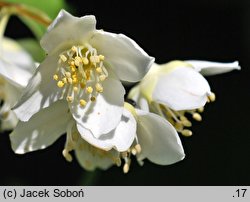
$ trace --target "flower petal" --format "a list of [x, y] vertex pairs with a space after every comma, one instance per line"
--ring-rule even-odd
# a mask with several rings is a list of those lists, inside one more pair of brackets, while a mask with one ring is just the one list
[[120, 80], [131, 82], [136, 82], [142, 79], [154, 61], [154, 58], [149, 56], [136, 42], [126, 36], [122, 34], [116, 34], [102, 31], [98, 30], [91, 39], [90, 43], [99, 51], [97, 52], [105, 56], [107, 62], [113, 70], [116, 73]]
[[111, 131], [117, 126], [120, 121], [123, 111], [124, 97], [125, 91], [120, 81], [110, 77], [109, 77], [102, 83], [104, 91], [97, 96], [95, 102], [89, 101], [85, 107], [81, 107], [76, 101], [71, 104], [69, 104], [72, 114], [77, 123], [85, 128], [90, 130], [97, 139], [101, 134], [105, 134]]
[[97, 138], [87, 129], [83, 127], [79, 124], [77, 124], [77, 128], [83, 139], [84, 139], [89, 143], [93, 145], [98, 148], [105, 150], [110, 150], [113, 148], [120, 152], [126, 151], [132, 144], [135, 138], [136, 130], [136, 122], [133, 116], [128, 110], [124, 109], [123, 114], [121, 120], [119, 124], [115, 129], [110, 132], [106, 134], [103, 134]]
[[208, 83], [204, 77], [193, 69], [189, 67], [178, 67], [169, 73], [164, 75], [159, 78], [153, 93], [153, 98], [156, 102], [166, 104], [168, 107], [177, 111], [180, 110], [189, 110], [199, 108], [205, 105], [206, 101], [207, 101], [207, 97], [210, 93], [210, 88]]
[[82, 167], [87, 170], [92, 171], [97, 168], [99, 168], [105, 170], [112, 166], [114, 164], [114, 160], [113, 158], [117, 157], [118, 159], [119, 154], [118, 152], [114, 150], [106, 151], [101, 150], [92, 146], [88, 143], [82, 139], [81, 138], [78, 142], [79, 146], [79, 149], [75, 149], [76, 158]]
[[222, 63], [206, 61], [192, 60], [188, 60], [184, 62], [186, 62], [192, 65], [195, 70], [201, 73], [201, 74], [206, 76], [219, 74], [229, 72], [235, 69], [240, 70], [241, 68], [239, 65], [238, 61], [237, 61], [230, 63]]
[[18, 87], [26, 87], [27, 84], [32, 75], [35, 71], [35, 65], [32, 59], [18, 44], [11, 40], [6, 38], [4, 38], [2, 42], [1, 52], [0, 57], [0, 75], [14, 85]]
[[172, 164], [184, 159], [185, 155], [180, 139], [176, 131], [172, 125], [167, 121], [161, 117], [155, 114], [151, 113], [147, 113], [141, 110], [137, 110], [138, 118], [139, 119], [137, 133], [138, 137], [138, 141], [142, 149], [138, 156], [138, 160], [142, 160], [147, 157], [151, 162], [161, 165], [167, 165]]
[[57, 87], [56, 83], [53, 79], [53, 74], [55, 73], [57, 65], [58, 56], [56, 53], [55, 55], [49, 56], [41, 63], [36, 72], [31, 79], [28, 85], [25, 89], [19, 101], [13, 110], [14, 110], [18, 118], [22, 121], [28, 121], [32, 115], [36, 113], [40, 110], [49, 106], [53, 103], [62, 98], [63, 90]]
[[41, 40], [41, 45], [45, 51], [50, 52], [56, 49], [60, 45], [68, 46], [72, 46], [72, 44], [80, 44], [85, 42], [92, 35], [96, 25], [96, 21], [95, 17], [91, 15], [87, 16], [84, 16], [80, 18], [76, 17], [73, 16], [64, 10], [61, 10], [56, 18], [48, 28], [47, 32], [43, 37]]
[[48, 108], [42, 110], [38, 113], [33, 116], [28, 122], [19, 122], [17, 126], [14, 130], [10, 135], [11, 142], [12, 148], [15, 152], [20, 154], [46, 148], [57, 140], [66, 130], [67, 124], [71, 118], [70, 114], [66, 111], [68, 110], [66, 101], [58, 101]]

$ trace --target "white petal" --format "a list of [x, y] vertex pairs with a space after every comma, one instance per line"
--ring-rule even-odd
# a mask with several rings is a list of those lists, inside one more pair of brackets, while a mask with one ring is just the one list
[[15, 129], [10, 135], [11, 142], [12, 148], [15, 152], [20, 154], [46, 148], [57, 140], [66, 130], [67, 124], [71, 118], [71, 117], [67, 110], [67, 103], [64, 101], [58, 101], [48, 108], [42, 110], [38, 113], [33, 116], [28, 122], [19, 122]]
[[69, 104], [73, 116], [77, 123], [88, 129], [92, 132], [95, 137], [99, 137], [101, 134], [105, 134], [111, 131], [117, 126], [120, 121], [123, 111], [124, 97], [125, 91], [120, 81], [109, 77], [102, 83], [104, 91], [97, 96], [95, 102], [89, 101], [85, 107], [81, 107], [78, 102], [73, 102], [73, 104]]
[[[4, 90], [3, 88], [4, 92], [3, 93], [5, 94], [4, 99], [4, 105], [8, 105], [9, 110], [16, 104], [21, 95], [23, 89], [19, 87], [17, 87], [11, 83], [7, 82], [5, 82], [4, 85]], [[2, 106], [1, 110], [2, 112], [2, 108], [3, 108]]]
[[219, 74], [229, 72], [235, 69], [240, 70], [241, 68], [239, 65], [238, 61], [237, 61], [230, 63], [222, 63], [206, 61], [192, 60], [188, 60], [184, 62], [186, 62], [192, 65], [195, 70], [201, 73], [201, 74], [206, 76]]
[[85, 169], [91, 171], [97, 168], [99, 168], [105, 170], [114, 165], [113, 157], [118, 157], [119, 153], [114, 150], [108, 151], [104, 151], [96, 148], [92, 146], [82, 139], [78, 141], [78, 144], [81, 144], [79, 149], [75, 149], [75, 151], [76, 157], [81, 166]]
[[113, 148], [120, 152], [126, 151], [132, 144], [135, 138], [136, 128], [136, 122], [134, 118], [130, 112], [128, 110], [124, 109], [123, 114], [121, 120], [119, 124], [115, 129], [110, 132], [106, 134], [102, 134], [100, 137], [96, 138], [90, 131], [78, 124], [77, 125], [78, 130], [82, 137], [84, 139], [89, 143], [101, 149], [105, 150], [109, 150]]
[[141, 146], [142, 150], [138, 157], [138, 160], [142, 160], [147, 157], [151, 162], [161, 165], [167, 165], [175, 163], [181, 160], [185, 157], [184, 151], [179, 137], [176, 131], [172, 125], [167, 121], [161, 117], [155, 114], [151, 113], [146, 113], [142, 111], [137, 110], [139, 117], [137, 133], [138, 137], [138, 141]]
[[169, 73], [164, 75], [159, 78], [153, 93], [153, 98], [156, 102], [165, 104], [172, 109], [177, 110], [175, 111], [182, 110], [189, 110], [199, 108], [205, 105], [207, 100], [207, 96], [211, 91], [208, 83], [204, 77], [193, 69], [189, 67], [178, 67]]
[[91, 39], [90, 42], [97, 50], [101, 54], [105, 56], [107, 62], [113, 70], [116, 73], [120, 80], [131, 82], [136, 82], [142, 79], [154, 61], [154, 58], [150, 57], [136, 42], [122, 34], [117, 34], [101, 31], [97, 31]]
[[28, 82], [35, 70], [35, 66], [33, 61], [29, 54], [24, 51], [18, 44], [13, 41], [9, 39], [4, 38], [2, 42], [2, 46], [0, 50], [0, 75], [14, 85], [18, 87], [25, 87], [28, 83]]
[[45, 51], [50, 52], [54, 50], [60, 46], [70, 46], [79, 44], [83, 44], [85, 42], [90, 38], [93, 33], [95, 29], [96, 21], [95, 17], [90, 15], [79, 18], [73, 16], [64, 10], [61, 10], [56, 18], [48, 28], [47, 32], [43, 37], [41, 40], [41, 45]]
[[30, 117], [36, 113], [40, 110], [49, 106], [53, 103], [62, 98], [62, 89], [58, 88], [56, 83], [57, 82], [53, 80], [53, 76], [56, 70], [58, 57], [56, 53], [55, 55], [49, 56], [44, 60], [38, 68], [36, 72], [31, 79], [27, 87], [25, 88], [21, 98], [17, 104], [14, 108], [14, 110], [18, 118], [22, 121], [28, 121]]

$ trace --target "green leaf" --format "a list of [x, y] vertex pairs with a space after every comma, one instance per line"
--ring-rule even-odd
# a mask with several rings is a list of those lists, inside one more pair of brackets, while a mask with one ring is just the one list
[[25, 38], [27, 39], [21, 39], [17, 41], [27, 52], [29, 52], [35, 61], [40, 63], [41, 62], [42, 62], [45, 57], [45, 53], [38, 42], [34, 39], [30, 38]]

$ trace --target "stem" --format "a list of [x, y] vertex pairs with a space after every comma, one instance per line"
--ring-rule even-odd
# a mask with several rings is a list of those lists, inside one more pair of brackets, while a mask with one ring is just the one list
[[3, 2], [0, 2], [0, 8], [8, 8], [10, 13], [11, 14], [15, 14], [22, 15], [22, 16], [30, 18], [47, 27], [48, 26], [50, 25], [51, 21], [51, 19], [44, 14], [46, 13], [44, 13], [39, 10], [39, 12], [38, 13], [34, 11], [33, 11], [26, 6], [21, 5], [19, 4]]

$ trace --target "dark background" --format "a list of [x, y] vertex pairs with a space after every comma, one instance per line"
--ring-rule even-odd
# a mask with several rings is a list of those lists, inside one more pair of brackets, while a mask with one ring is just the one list
[[[193, 126], [194, 135], [189, 138], [182, 138], [183, 145], [187, 156], [182, 162], [169, 166], [159, 166], [146, 161], [142, 168], [133, 160], [130, 172], [124, 175], [121, 168], [113, 167], [106, 171], [98, 171], [94, 173], [85, 172], [75, 160], [71, 163], [66, 162], [61, 154], [65, 141], [65, 137], [60, 138], [57, 142], [47, 149], [24, 155], [15, 155], [11, 149], [8, 134], [0, 134], [0, 185], [81, 185], [85, 184], [100, 185], [250, 185], [250, 133], [249, 111], [250, 91], [249, 87], [250, 65], [250, 1], [232, 1], [224, 0], [204, 1], [200, 0], [178, 1], [173, 0], [132, 2], [126, 1], [82, 1], [70, 0], [70, 4], [75, 8], [74, 14], [78, 16], [89, 14], [96, 15], [98, 28], [117, 33], [121, 32], [132, 38], [151, 55], [155, 57], [157, 63], [163, 63], [176, 59], [195, 59], [228, 62], [239, 60], [242, 70], [207, 78], [212, 89], [217, 95], [217, 102], [207, 105], [203, 117], [203, 121]], [[23, 37], [29, 32], [21, 27], [13, 20], [8, 27], [7, 35], [13, 37]]]

